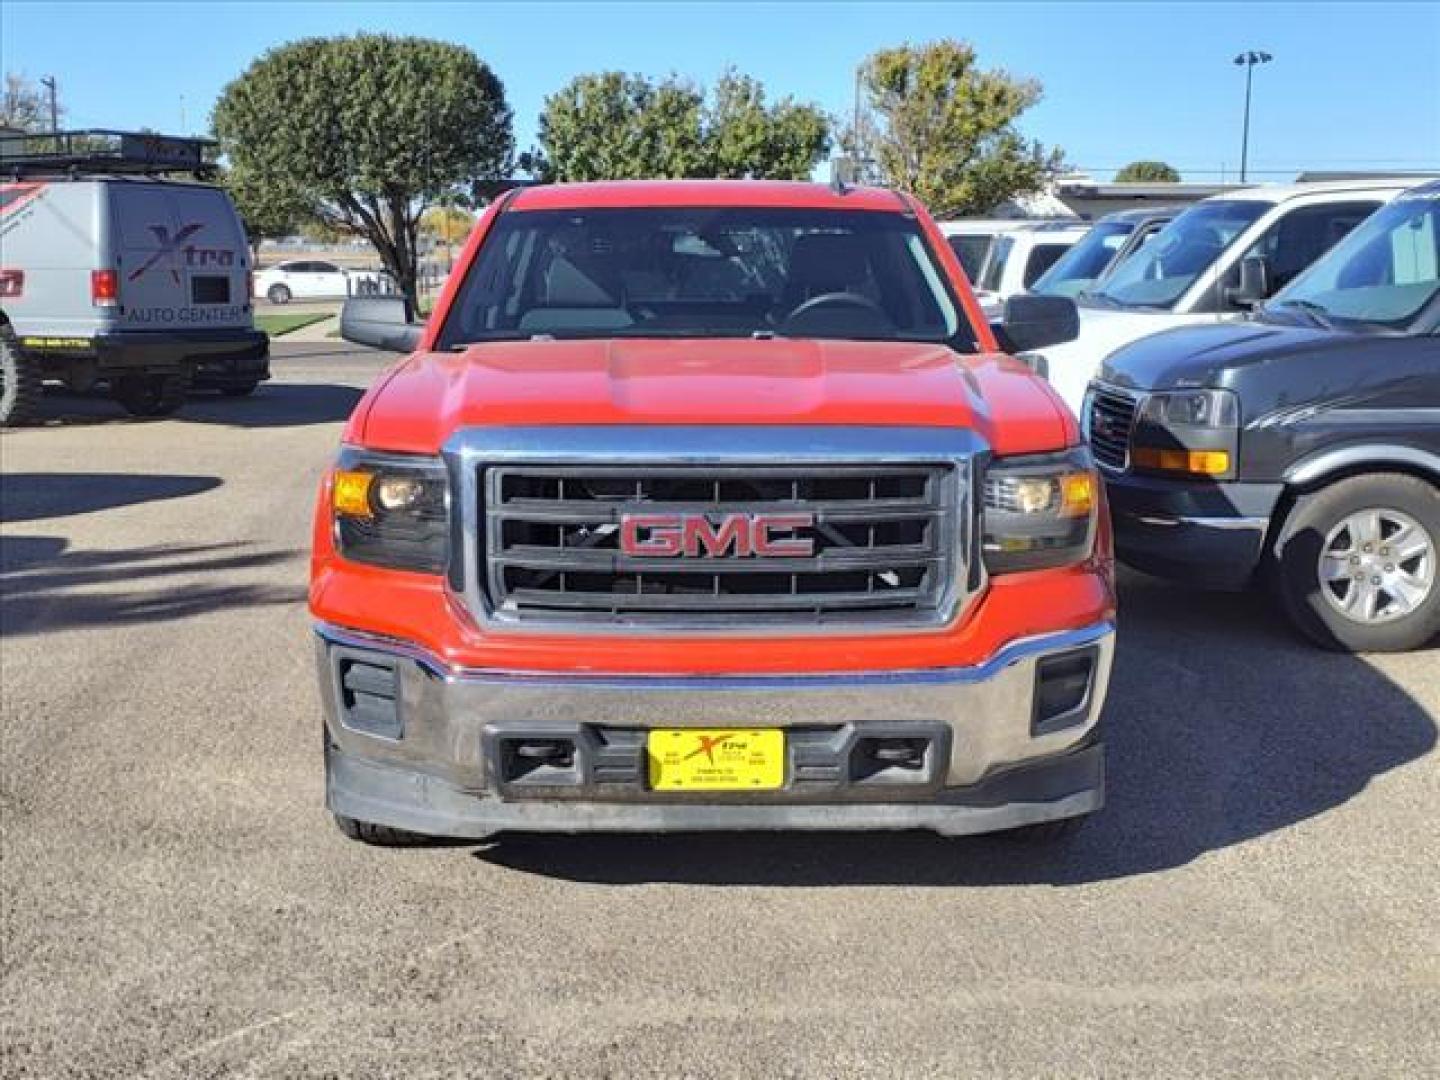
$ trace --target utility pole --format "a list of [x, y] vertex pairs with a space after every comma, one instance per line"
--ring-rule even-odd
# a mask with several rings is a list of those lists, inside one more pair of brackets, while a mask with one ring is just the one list
[[1271, 54], [1261, 51], [1248, 51], [1235, 56], [1234, 65], [1246, 67], [1246, 88], [1242, 140], [1242, 150], [1240, 166], [1240, 182], [1244, 183], [1247, 179], [1248, 149], [1248, 138], [1252, 92], [1253, 70], [1256, 65], [1271, 62], [1273, 58]]
[[39, 79], [40, 84], [48, 90], [50, 117], [50, 129], [52, 133], [59, 131], [58, 124], [57, 85], [54, 76], [46, 76]]

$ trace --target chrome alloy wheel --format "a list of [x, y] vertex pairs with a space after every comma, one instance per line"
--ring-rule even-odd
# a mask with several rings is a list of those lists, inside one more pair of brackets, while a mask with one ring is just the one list
[[1366, 509], [1350, 515], [1339, 522], [1327, 536], [1319, 558], [1318, 577], [1325, 600], [1343, 616], [1359, 623], [1375, 625], [1407, 616], [1425, 602], [1436, 584], [1436, 541], [1422, 525], [1409, 515], [1394, 509]]

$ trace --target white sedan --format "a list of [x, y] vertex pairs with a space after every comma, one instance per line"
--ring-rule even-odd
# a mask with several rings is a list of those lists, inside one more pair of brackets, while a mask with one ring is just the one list
[[327, 299], [374, 293], [382, 290], [382, 275], [376, 272], [350, 270], [328, 262], [313, 260], [292, 260], [265, 269], [255, 275], [253, 294], [254, 298], [265, 298], [275, 304], [286, 304], [292, 300]]

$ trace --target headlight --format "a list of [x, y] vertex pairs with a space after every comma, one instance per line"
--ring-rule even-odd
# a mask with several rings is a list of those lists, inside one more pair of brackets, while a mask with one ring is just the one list
[[1060, 455], [1002, 458], [993, 462], [985, 478], [983, 552], [987, 568], [992, 574], [1074, 564], [1088, 557], [1092, 550], [1100, 495], [1098, 478], [1087, 451], [1079, 450]]
[[1149, 394], [1143, 401], [1138, 413], [1132, 442], [1131, 463], [1135, 470], [1223, 478], [1232, 476], [1238, 440], [1239, 414], [1238, 398], [1232, 391], [1211, 389], [1175, 391]]
[[347, 559], [391, 568], [443, 574], [448, 558], [448, 477], [441, 459], [431, 457], [373, 454], [347, 447], [342, 453], [332, 483], [332, 509], [337, 549]]

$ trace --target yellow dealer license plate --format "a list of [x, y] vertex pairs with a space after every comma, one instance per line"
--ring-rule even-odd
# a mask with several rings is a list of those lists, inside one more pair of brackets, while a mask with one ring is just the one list
[[728, 791], [777, 789], [783, 786], [785, 775], [784, 731], [774, 729], [658, 729], [648, 733], [647, 748], [650, 788], [659, 791]]

